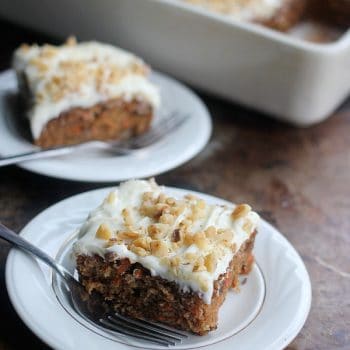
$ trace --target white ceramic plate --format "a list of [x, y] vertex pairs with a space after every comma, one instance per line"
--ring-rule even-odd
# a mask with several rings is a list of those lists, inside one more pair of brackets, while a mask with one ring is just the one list
[[[255, 253], [257, 264], [238, 294], [230, 291], [220, 313], [218, 329], [203, 337], [191, 336], [181, 345], [173, 349], [189, 349], [202, 348], [215, 350], [248, 349], [282, 349], [297, 335], [304, 323], [309, 312], [311, 300], [311, 288], [308, 274], [300, 257], [292, 246], [279, 232], [266, 222], [262, 220], [256, 240]], [[48, 268], [31, 257], [17, 250], [12, 250], [9, 255], [6, 267], [6, 282], [10, 298], [16, 310], [28, 327], [44, 341], [55, 349], [71, 350], [76, 349], [87, 349], [122, 350], [136, 347], [149, 348], [160, 348], [125, 338], [114, 341], [93, 332], [73, 313], [74, 317], [61, 306], [52, 287], [52, 273]], [[73, 231], [83, 222], [89, 212], [99, 204], [110, 189], [100, 189], [75, 196], [60, 202], [44, 211], [35, 218], [22, 230], [21, 235], [53, 256], [59, 255], [59, 259], [64, 262], [70, 259], [68, 253]], [[223, 200], [203, 194], [178, 189], [166, 188], [169, 194], [178, 197], [186, 193], [193, 193], [212, 203], [228, 204]]]
[[[115, 156], [98, 151], [85, 153], [81, 152], [61, 157], [27, 162], [19, 165], [23, 168], [38, 173], [58, 178], [83, 181], [101, 182], [118, 181], [134, 178], [147, 177], [161, 173], [176, 167], [194, 157], [208, 142], [212, 129], [210, 116], [204, 104], [193, 92], [183, 85], [172, 79], [159, 73], [153, 73], [151, 79], [159, 86], [162, 100], [162, 106], [155, 120], [173, 111], [177, 111], [189, 116], [187, 121], [176, 130], [170, 133], [159, 142], [136, 154], [125, 156]], [[23, 126], [19, 128], [18, 116], [13, 107], [14, 97], [17, 91], [15, 75], [13, 71], [9, 70], [0, 74], [0, 155], [5, 156], [32, 151], [35, 147], [23, 135]]]

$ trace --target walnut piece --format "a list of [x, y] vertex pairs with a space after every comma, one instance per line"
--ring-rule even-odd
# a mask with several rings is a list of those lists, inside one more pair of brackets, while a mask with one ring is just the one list
[[117, 197], [117, 195], [115, 191], [113, 191], [109, 193], [106, 199], [106, 201], [108, 204], [112, 204], [116, 201]]
[[128, 231], [120, 231], [117, 233], [117, 237], [118, 239], [127, 240], [134, 240], [140, 237], [140, 234], [138, 232]]
[[95, 236], [99, 239], [108, 240], [112, 237], [112, 233], [108, 226], [105, 224], [101, 224], [98, 228]]
[[164, 257], [168, 255], [168, 249], [167, 245], [163, 241], [157, 240], [153, 240], [152, 242], [151, 240], [150, 246], [152, 255], [154, 255], [158, 257]]
[[234, 221], [235, 220], [236, 220], [247, 215], [251, 210], [251, 207], [247, 204], [240, 204], [239, 206], [238, 204], [234, 210], [231, 215]]
[[180, 228], [179, 230], [178, 228], [174, 230], [172, 234], [171, 241], [176, 243], [180, 241], [181, 241], [181, 233]]
[[130, 245], [129, 246], [129, 250], [142, 257], [149, 255], [149, 254], [146, 250], [141, 247], [138, 247], [132, 244]]
[[204, 259], [204, 264], [206, 268], [209, 273], [213, 273], [215, 271], [217, 264], [217, 262], [214, 255], [212, 254], [208, 254]]

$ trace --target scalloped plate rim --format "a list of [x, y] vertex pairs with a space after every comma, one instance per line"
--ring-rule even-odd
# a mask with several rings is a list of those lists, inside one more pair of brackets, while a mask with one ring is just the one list
[[[212, 132], [212, 123], [209, 111], [204, 103], [196, 93], [184, 84], [165, 74], [153, 70], [150, 80], [155, 80], [160, 89], [163, 104], [155, 116], [155, 120], [160, 112], [165, 115], [173, 111], [179, 112], [185, 115], [189, 115], [189, 119], [175, 131], [167, 134], [163, 139], [138, 153], [119, 157], [90, 152], [78, 152], [65, 156], [24, 162], [17, 165], [21, 168], [39, 174], [55, 178], [74, 181], [104, 183], [122, 181], [133, 178], [149, 177], [163, 173], [181, 165], [193, 158], [205, 147], [209, 140]], [[15, 76], [12, 69], [0, 71], [0, 138], [5, 138], [3, 142], [0, 141], [0, 155], [11, 155], [15, 153], [23, 153], [35, 150], [35, 148], [30, 142], [11, 130], [14, 125], [7, 126], [7, 116], [8, 109], [5, 98], [7, 93], [12, 93], [17, 91]], [[105, 171], [96, 172], [96, 163], [100, 169], [104, 167]], [[167, 156], [172, 153], [172, 157]]]

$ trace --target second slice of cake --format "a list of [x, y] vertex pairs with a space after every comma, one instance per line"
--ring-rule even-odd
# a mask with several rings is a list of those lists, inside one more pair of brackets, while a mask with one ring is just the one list
[[249, 273], [254, 260], [252, 253], [258, 219], [258, 215], [246, 204], [231, 207], [225, 206], [211, 205], [199, 198], [190, 195], [177, 199], [169, 196], [153, 181], [134, 180], [121, 184], [119, 188], [111, 193], [97, 209], [93, 211], [80, 229], [79, 240], [75, 243], [74, 248], [80, 280], [89, 293], [97, 292], [118, 312], [131, 317], [151, 320], [161, 322], [177, 328], [203, 335], [217, 327], [219, 309], [224, 301], [229, 288], [238, 286], [238, 275]]
[[44, 45], [23, 45], [15, 51], [13, 65], [18, 77], [20, 91], [28, 103], [28, 115], [33, 138], [35, 143], [43, 148], [62, 145], [73, 144], [91, 140], [106, 140], [121, 139], [140, 134], [148, 130], [155, 110], [160, 102], [159, 90], [148, 80], [149, 68], [140, 58], [113, 46], [96, 42], [88, 42], [76, 43], [75, 39], [70, 39], [62, 46]]

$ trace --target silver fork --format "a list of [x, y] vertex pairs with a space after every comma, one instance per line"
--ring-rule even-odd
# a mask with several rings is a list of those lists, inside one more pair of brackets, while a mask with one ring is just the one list
[[113, 153], [127, 155], [142, 150], [159, 141], [167, 134], [179, 128], [187, 119], [189, 115], [181, 114], [178, 112], [174, 112], [169, 116], [163, 118], [146, 133], [124, 141], [89, 141], [74, 145], [56, 147], [45, 149], [40, 149], [30, 152], [6, 157], [0, 158], [0, 167], [27, 161], [60, 156], [72, 153], [78, 150], [95, 149], [100, 149], [112, 152]]
[[22, 250], [33, 255], [52, 268], [61, 278], [70, 295], [71, 303], [77, 313], [87, 321], [93, 324], [100, 329], [116, 335], [130, 336], [164, 346], [175, 345], [188, 337], [184, 332], [178, 331], [159, 324], [142, 320], [138, 320], [129, 318], [110, 311], [97, 296], [88, 294], [83, 286], [74, 277], [71, 273], [47, 254], [0, 223], [0, 237]]

